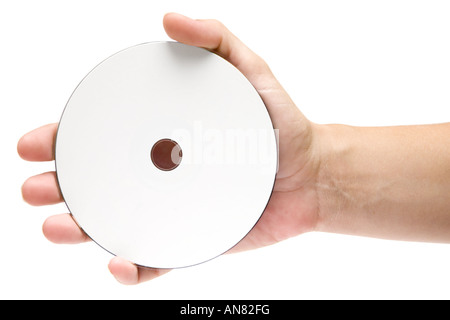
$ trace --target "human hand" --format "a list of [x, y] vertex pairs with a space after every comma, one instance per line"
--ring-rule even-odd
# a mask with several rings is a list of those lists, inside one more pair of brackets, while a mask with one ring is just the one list
[[[170, 37], [182, 43], [205, 48], [223, 57], [240, 70], [253, 85], [263, 100], [269, 112], [275, 129], [279, 129], [279, 168], [272, 196], [261, 218], [249, 234], [229, 252], [252, 249], [272, 244], [315, 228], [318, 217], [318, 199], [315, 186], [319, 168], [319, 155], [314, 137], [316, 126], [305, 118], [275, 78], [266, 63], [248, 48], [235, 36], [219, 22], [214, 20], [193, 20], [171, 12], [164, 17], [164, 28]], [[18, 152], [23, 159], [31, 161], [54, 161], [54, 146], [57, 124], [50, 124], [37, 129], [23, 136], [18, 143]], [[48, 172], [30, 178], [23, 184], [22, 191], [24, 200], [33, 205], [46, 205], [58, 203], [63, 201], [54, 172]], [[79, 228], [68, 213], [50, 217], [44, 222], [43, 229], [44, 235], [51, 241], [57, 243], [79, 243], [89, 241], [89, 237]], [[119, 282], [126, 284], [135, 284], [152, 279], [169, 271], [165, 269], [155, 269], [139, 267], [119, 257], [114, 257], [109, 264], [109, 269]]]

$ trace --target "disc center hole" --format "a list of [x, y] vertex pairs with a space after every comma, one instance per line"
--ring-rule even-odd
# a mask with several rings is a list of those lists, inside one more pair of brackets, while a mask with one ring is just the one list
[[182, 151], [178, 143], [173, 140], [165, 138], [157, 141], [153, 146], [150, 153], [151, 159], [154, 165], [159, 169], [163, 171], [170, 171], [178, 167], [181, 162], [182, 156]]

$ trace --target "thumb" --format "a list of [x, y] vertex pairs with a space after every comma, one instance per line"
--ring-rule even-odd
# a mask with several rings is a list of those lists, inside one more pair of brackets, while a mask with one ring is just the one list
[[220, 22], [216, 20], [194, 20], [176, 13], [169, 13], [164, 16], [163, 24], [167, 34], [173, 39], [186, 44], [204, 48], [217, 54], [227, 60], [237, 68], [253, 83], [256, 74], [266, 74], [270, 71], [266, 63], [246, 46]]
[[288, 95], [276, 79], [265, 61], [251, 50], [243, 43], [220, 22], [216, 20], [195, 20], [176, 13], [169, 13], [164, 16], [163, 23], [166, 32], [172, 39], [186, 44], [204, 48], [221, 56], [232, 64], [248, 79], [258, 92], [265, 104], [273, 121], [275, 128], [279, 128], [284, 121], [286, 117], [291, 118], [294, 114], [298, 117], [300, 113], [299, 111]]

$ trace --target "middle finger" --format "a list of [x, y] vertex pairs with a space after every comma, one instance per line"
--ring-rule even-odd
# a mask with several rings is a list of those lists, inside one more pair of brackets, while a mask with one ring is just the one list
[[47, 172], [29, 178], [25, 181], [22, 187], [22, 195], [24, 200], [31, 205], [38, 206], [54, 204], [62, 202], [63, 200], [57, 181], [55, 172]]

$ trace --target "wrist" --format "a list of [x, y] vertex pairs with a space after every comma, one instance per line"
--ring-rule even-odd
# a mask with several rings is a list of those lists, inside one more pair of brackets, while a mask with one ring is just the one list
[[447, 148], [449, 126], [445, 124], [437, 125], [382, 127], [354, 127], [342, 125], [326, 125], [317, 127], [316, 142], [320, 156], [320, 164], [315, 184], [318, 207], [318, 216], [315, 230], [381, 238], [421, 241], [449, 241], [448, 230], [445, 226], [450, 225], [448, 214], [448, 203], [449, 178], [448, 161], [450, 153]]
[[360, 128], [350, 126], [349, 125], [317, 125], [315, 129], [316, 143], [318, 149], [319, 165], [316, 181], [316, 191], [318, 207], [318, 216], [315, 230], [325, 232], [341, 232], [347, 216], [354, 208], [358, 203], [357, 198], [363, 191], [359, 189], [364, 187], [358, 184], [354, 170], [356, 165], [353, 161], [357, 141], [356, 137], [361, 133], [357, 132]]

